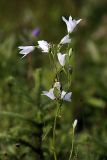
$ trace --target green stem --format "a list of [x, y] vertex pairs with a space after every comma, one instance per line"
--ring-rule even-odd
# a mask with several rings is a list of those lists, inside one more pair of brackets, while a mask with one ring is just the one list
[[74, 146], [74, 128], [73, 130], [72, 141], [72, 145], [70, 153], [69, 160], [71, 160], [73, 152]]
[[56, 125], [58, 114], [60, 109], [60, 105], [57, 105], [56, 115], [55, 116], [53, 128], [53, 149], [54, 159], [57, 160], [56, 149], [55, 145], [56, 131]]

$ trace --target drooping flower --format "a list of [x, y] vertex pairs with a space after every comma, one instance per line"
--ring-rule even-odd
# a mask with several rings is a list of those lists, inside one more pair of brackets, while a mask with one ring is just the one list
[[62, 66], [66, 65], [65, 64], [65, 59], [67, 54], [63, 54], [59, 53], [57, 54], [59, 62], [61, 65]]
[[19, 46], [18, 49], [19, 47], [20, 51], [19, 53], [23, 55], [22, 59], [24, 57], [35, 49], [35, 46]]
[[71, 102], [71, 100], [72, 92], [66, 93], [68, 92], [62, 91], [61, 94], [61, 99], [63, 99], [63, 100]]
[[40, 28], [38, 26], [36, 29], [35, 27], [32, 31], [32, 35], [35, 37], [37, 37], [40, 33]]
[[38, 41], [38, 45], [40, 45], [38, 47], [42, 49], [42, 52], [48, 53], [49, 51], [49, 45], [47, 41], [41, 40], [42, 41]]
[[69, 20], [66, 20], [65, 17], [62, 17], [62, 20], [66, 23], [67, 27], [67, 29], [68, 33], [72, 33], [77, 24], [83, 19], [75, 20], [73, 20], [71, 16], [69, 16]]
[[48, 97], [53, 100], [57, 97], [54, 96], [54, 88], [52, 88], [48, 91], [43, 91], [43, 94], [41, 95], [44, 95]]
[[61, 87], [61, 83], [59, 82], [55, 82], [54, 87], [55, 88], [57, 88], [60, 92]]
[[71, 39], [70, 39], [69, 35], [64, 36], [61, 40], [60, 43], [60, 44], [64, 44], [71, 43]]

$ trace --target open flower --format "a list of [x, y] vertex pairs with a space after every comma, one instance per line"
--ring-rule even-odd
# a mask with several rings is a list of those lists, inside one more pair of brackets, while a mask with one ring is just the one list
[[71, 39], [70, 39], [69, 35], [64, 36], [61, 40], [60, 43], [60, 44], [64, 44], [71, 43]]
[[38, 47], [42, 49], [42, 52], [48, 53], [49, 51], [49, 45], [47, 41], [41, 40], [42, 41], [38, 41], [38, 45], [40, 45]]
[[68, 33], [72, 33], [77, 24], [81, 21], [81, 19], [77, 20], [73, 20], [71, 16], [69, 16], [69, 20], [66, 20], [65, 17], [62, 17], [62, 20], [66, 23], [67, 27], [67, 29]]
[[61, 65], [62, 66], [66, 65], [65, 64], [65, 59], [67, 54], [63, 54], [59, 53], [57, 54], [59, 62]]
[[62, 91], [61, 94], [61, 99], [63, 99], [63, 100], [71, 102], [71, 100], [72, 92], [66, 93], [68, 92]]
[[24, 57], [35, 49], [35, 46], [19, 46], [18, 49], [19, 47], [20, 51], [19, 53], [23, 55], [22, 59]]
[[44, 95], [48, 97], [53, 100], [57, 97], [54, 96], [54, 88], [52, 88], [48, 91], [43, 91], [43, 94], [41, 95]]

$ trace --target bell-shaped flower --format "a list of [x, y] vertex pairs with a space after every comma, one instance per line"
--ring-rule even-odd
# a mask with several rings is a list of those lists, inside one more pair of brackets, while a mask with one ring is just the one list
[[18, 49], [19, 47], [20, 51], [19, 53], [23, 55], [22, 59], [24, 57], [35, 49], [35, 46], [19, 46]]
[[48, 97], [53, 100], [57, 97], [54, 96], [54, 88], [52, 88], [48, 91], [43, 91], [43, 94], [41, 95], [44, 95]]
[[71, 43], [71, 37], [70, 39], [69, 35], [64, 36], [61, 40], [60, 43], [60, 44], [64, 44]]
[[66, 93], [68, 92], [62, 91], [61, 94], [61, 99], [63, 99], [63, 100], [71, 102], [71, 100], [72, 92]]
[[49, 45], [47, 41], [41, 40], [42, 41], [38, 41], [38, 48], [41, 48], [42, 50], [42, 52], [48, 53], [49, 51]]
[[65, 64], [65, 59], [67, 54], [63, 54], [59, 53], [57, 54], [59, 62], [61, 65], [62, 66], [66, 65]]
[[59, 90], [60, 92], [61, 87], [61, 83], [59, 82], [55, 82], [54, 87], [55, 89], [56, 87], [58, 91]]
[[69, 16], [69, 20], [66, 20], [65, 17], [62, 17], [62, 20], [66, 23], [67, 27], [67, 29], [68, 33], [72, 33], [77, 24], [81, 21], [81, 19], [77, 20], [73, 20], [71, 16]]

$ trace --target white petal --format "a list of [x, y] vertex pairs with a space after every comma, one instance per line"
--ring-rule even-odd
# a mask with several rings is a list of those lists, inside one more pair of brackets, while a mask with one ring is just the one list
[[74, 19], [73, 21], [71, 15], [69, 18], [70, 28], [70, 33], [73, 31], [76, 26], [81, 20], [82, 19], [78, 20], [76, 20]]
[[23, 50], [30, 49], [28, 50], [32, 50], [36, 47], [32, 46], [20, 46], [18, 48]]
[[69, 22], [67, 24], [67, 29], [68, 33], [69, 33], [73, 32], [71, 30], [71, 26]]
[[63, 67], [65, 64], [65, 58], [67, 54], [63, 54], [59, 53], [57, 54], [59, 62]]
[[71, 98], [72, 92], [67, 93], [64, 91], [62, 91], [61, 95], [61, 99], [63, 99], [63, 100], [71, 102]]
[[38, 45], [40, 45], [38, 47], [42, 49], [42, 52], [44, 52], [48, 53], [49, 51], [49, 45], [47, 41], [41, 40], [42, 41], [38, 41]]
[[60, 92], [61, 87], [61, 83], [59, 82], [55, 82], [54, 87], [55, 88], [57, 88]]
[[56, 98], [56, 96], [55, 98], [53, 91], [54, 93], [54, 88], [52, 88], [48, 91], [43, 91], [43, 94], [41, 95], [44, 95], [48, 97], [53, 100]]
[[70, 15], [69, 18], [69, 22], [72, 21], [72, 17]]
[[67, 24], [69, 22], [65, 19], [66, 18], [62, 16], [62, 20]]
[[61, 40], [60, 44], [62, 44], [71, 43], [71, 39], [70, 39], [69, 35], [65, 35], [67, 36], [64, 36]]
[[66, 17], [62, 17], [62, 20], [66, 23], [68, 34], [70, 31], [70, 26], [69, 21], [64, 18]]
[[64, 92], [63, 90], [61, 93], [61, 99], [63, 99], [66, 94], [65, 90]]
[[80, 19], [76, 21], [77, 23], [77, 24], [81, 22], [82, 19]]
[[19, 47], [20, 51], [19, 53], [25, 56], [21, 57], [23, 58], [24, 57], [35, 49], [35, 46], [19, 46], [18, 49]]
[[71, 102], [71, 98], [72, 92], [67, 93], [64, 97], [63, 100]]

